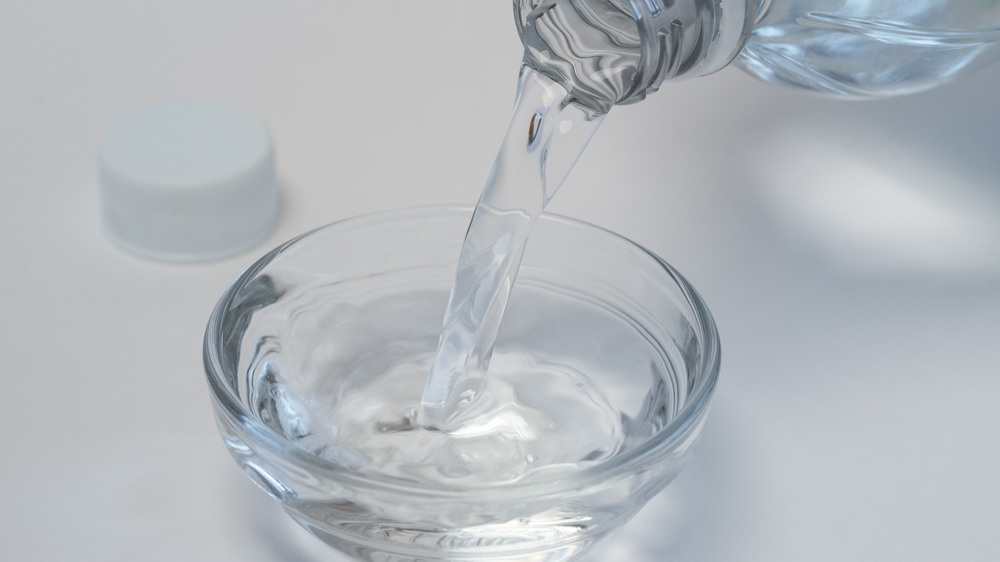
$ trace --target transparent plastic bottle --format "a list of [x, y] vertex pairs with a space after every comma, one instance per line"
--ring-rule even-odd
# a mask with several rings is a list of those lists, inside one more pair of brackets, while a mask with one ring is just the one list
[[639, 101], [667, 80], [705, 76], [733, 63], [765, 81], [845, 96], [878, 97], [922, 91], [946, 82], [960, 71], [980, 66], [1000, 56], [1000, 0], [514, 0], [515, 15], [525, 51], [525, 63], [562, 84], [578, 102], [604, 113], [613, 105]]

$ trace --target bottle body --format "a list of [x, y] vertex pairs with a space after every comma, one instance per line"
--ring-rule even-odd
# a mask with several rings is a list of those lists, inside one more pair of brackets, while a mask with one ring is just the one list
[[960, 71], [990, 62], [1000, 54], [1000, 0], [514, 0], [515, 15], [525, 52], [525, 62], [563, 85], [578, 102], [605, 113], [612, 105], [639, 101], [665, 81], [702, 76], [734, 63], [765, 81], [840, 95], [871, 97], [917, 92], [944, 83]]
[[751, 36], [736, 61], [737, 65], [765, 81], [834, 94], [858, 97], [877, 97], [918, 92], [946, 82], [959, 72], [988, 63], [1000, 56], [1000, 0], [771, 0], [759, 11]]

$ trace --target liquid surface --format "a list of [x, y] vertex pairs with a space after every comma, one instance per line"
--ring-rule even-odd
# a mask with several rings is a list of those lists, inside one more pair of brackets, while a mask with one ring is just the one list
[[569, 100], [567, 90], [526, 65], [522, 69], [512, 121], [471, 221], [460, 256], [455, 279], [445, 316], [438, 351], [432, 364], [422, 396], [419, 413], [420, 425], [448, 429], [461, 422], [460, 416], [482, 393], [496, 337], [532, 225], [555, 193], [602, 121], [603, 116]]
[[[445, 282], [436, 290], [417, 288], [405, 292], [387, 282], [385, 291], [373, 293], [368, 304], [346, 309], [336, 304], [343, 284], [308, 286], [285, 294], [257, 314], [245, 334], [247, 403], [260, 420], [303, 450], [361, 474], [376, 474], [422, 482], [464, 485], [495, 484], [577, 469], [583, 464], [603, 461], [643, 441], [669, 421], [681, 406], [677, 376], [656, 348], [648, 345], [635, 326], [612, 310], [532, 284], [521, 288], [510, 312], [511, 329], [502, 333], [483, 396], [476, 404], [476, 414], [451, 430], [426, 429], [415, 418], [425, 373], [434, 353], [435, 334], [445, 299]], [[614, 348], [628, 353], [611, 357], [594, 347], [593, 340], [616, 342]], [[582, 351], [547, 344], [553, 339], [577, 344]], [[352, 337], [364, 341], [366, 345], [353, 345]]]

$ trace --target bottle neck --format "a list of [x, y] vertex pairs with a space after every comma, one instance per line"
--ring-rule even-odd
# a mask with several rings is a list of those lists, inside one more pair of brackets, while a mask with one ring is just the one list
[[758, 11], [763, 9], [770, 0], [515, 0], [514, 4], [519, 33], [525, 48], [525, 63], [563, 85], [575, 101], [604, 114], [615, 104], [635, 103], [657, 89], [663, 81], [707, 75], [727, 66], [741, 51], [748, 38]]

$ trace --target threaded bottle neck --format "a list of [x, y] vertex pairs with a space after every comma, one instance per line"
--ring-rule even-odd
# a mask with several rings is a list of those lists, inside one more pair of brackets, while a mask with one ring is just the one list
[[760, 0], [514, 0], [515, 14], [520, 36], [525, 47], [525, 63], [563, 85], [574, 100], [603, 114], [614, 105], [637, 102], [657, 89], [663, 81], [709, 74], [726, 66], [735, 58], [747, 40]]

